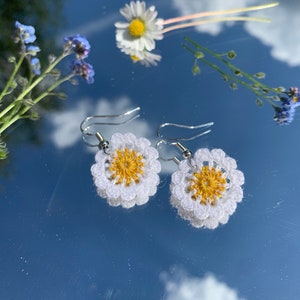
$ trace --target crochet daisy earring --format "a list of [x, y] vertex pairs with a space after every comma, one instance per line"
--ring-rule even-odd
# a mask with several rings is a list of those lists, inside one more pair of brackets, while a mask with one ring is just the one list
[[[84, 142], [90, 146], [96, 146], [100, 149], [96, 154], [95, 158], [96, 162], [91, 166], [91, 171], [98, 195], [103, 198], [107, 199], [109, 205], [114, 206], [121, 206], [124, 208], [130, 208], [136, 205], [141, 205], [147, 203], [150, 196], [155, 195], [159, 182], [159, 178], [158, 174], [161, 170], [161, 166], [158, 160], [158, 152], [151, 144], [149, 140], [145, 138], [137, 138], [133, 133], [115, 133], [111, 136], [110, 141], [106, 140], [100, 132], [95, 129], [99, 126], [106, 125], [122, 125], [140, 116], [136, 113], [141, 109], [138, 107], [134, 109], [121, 114], [113, 115], [99, 115], [87, 117], [81, 124], [80, 128]], [[112, 120], [125, 119], [125, 121], [115, 122], [107, 122], [99, 121], [105, 118], [112, 119]]]
[[162, 128], [169, 126], [173, 126], [188, 129], [193, 129], [206, 128], [214, 124], [210, 123], [194, 126], [189, 126], [170, 123], [165, 123], [159, 126], [158, 135], [160, 139], [156, 146], [163, 144], [176, 146], [181, 151], [183, 159], [177, 157], [167, 158], [160, 157], [163, 161], [168, 161], [172, 160], [178, 164], [178, 170], [172, 174], [170, 188], [171, 196], [170, 203], [178, 210], [178, 214], [184, 219], [189, 221], [194, 227], [201, 228], [215, 229], [220, 224], [226, 224], [230, 216], [235, 212], [237, 205], [243, 198], [243, 191], [241, 187], [244, 183], [244, 176], [242, 172], [237, 169], [237, 165], [235, 160], [225, 154], [223, 150], [202, 148], [197, 150], [194, 155], [179, 141], [185, 141], [194, 139], [210, 132], [210, 129], [189, 138], [166, 138], [161, 133]]

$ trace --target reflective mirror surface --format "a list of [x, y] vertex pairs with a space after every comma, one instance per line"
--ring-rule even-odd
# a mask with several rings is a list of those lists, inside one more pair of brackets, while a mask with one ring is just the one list
[[[259, 108], [254, 92], [240, 85], [234, 91], [218, 72], [199, 60], [200, 74], [193, 75], [194, 55], [182, 46], [187, 37], [216, 53], [223, 53], [234, 50], [237, 55], [231, 62], [249, 74], [265, 72], [266, 78], [259, 81], [269, 86], [291, 88], [299, 83], [300, 48], [299, 17], [300, 3], [294, 0], [282, 1], [279, 6], [247, 14], [251, 16], [271, 18], [271, 23], [233, 21], [203, 24], [195, 28], [180, 29], [166, 33], [163, 39], [156, 42], [155, 53], [162, 57], [157, 66], [146, 67], [138, 62], [133, 63], [129, 56], [121, 52], [116, 46], [114, 22], [125, 21], [119, 10], [125, 5], [125, 1], [91, 1], [66, 0], [61, 7], [61, 24], [42, 33], [44, 40], [53, 39], [53, 51], [62, 47], [64, 37], [80, 34], [86, 37], [92, 46], [88, 61], [95, 69], [95, 83], [87, 84], [80, 77], [78, 85], [64, 84], [61, 89], [69, 96], [66, 100], [53, 99], [54, 107], [41, 110], [41, 120], [17, 124], [10, 132], [10, 139], [6, 141], [10, 151], [8, 160], [1, 168], [0, 235], [1, 239], [0, 258], [0, 299], [173, 299], [235, 300], [250, 299], [299, 299], [300, 226], [299, 183], [298, 173], [300, 144], [298, 140], [300, 119], [297, 109], [292, 124], [279, 126], [274, 120], [274, 109], [267, 101]], [[172, 173], [179, 169], [173, 161], [161, 161], [162, 169], [156, 194], [145, 204], [128, 209], [110, 206], [106, 199], [99, 197], [90, 169], [95, 162], [96, 147], [88, 147], [81, 139], [80, 124], [87, 116], [98, 114], [118, 114], [137, 106], [141, 107], [140, 117], [121, 126], [97, 126], [107, 140], [116, 132], [132, 132], [135, 136], [148, 138], [155, 148], [158, 125], [167, 122], [191, 125], [214, 122], [210, 133], [196, 139], [181, 142], [194, 153], [200, 148], [220, 149], [236, 160], [237, 168], [244, 173], [243, 198], [226, 224], [220, 224], [216, 229], [196, 228], [181, 218], [170, 202], [170, 186]], [[160, 18], [166, 19], [196, 12], [237, 8], [263, 4], [256, 0], [233, 1], [211, 0], [167, 0], [161, 1], [147, 1], [147, 7], [154, 5]], [[173, 136], [190, 136], [196, 132], [173, 127], [169, 132]], [[180, 155], [175, 147], [165, 147], [161, 150], [165, 158]], [[48, 46], [41, 50], [51, 54], [52, 48]], [[18, 21], [30, 24], [21, 14]], [[67, 70], [69, 61], [60, 65]]]

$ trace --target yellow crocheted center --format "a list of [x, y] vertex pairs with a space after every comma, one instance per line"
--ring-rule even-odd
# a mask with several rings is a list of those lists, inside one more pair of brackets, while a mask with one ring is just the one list
[[139, 182], [139, 175], [142, 175], [144, 171], [143, 168], [144, 167], [143, 156], [135, 151], [127, 148], [123, 150], [119, 149], [112, 155], [112, 160], [109, 169], [112, 174], [111, 177], [112, 180], [116, 179], [116, 184], [120, 184], [124, 183], [126, 187], [130, 185], [134, 182], [137, 183]]
[[142, 36], [145, 32], [146, 28], [144, 22], [140, 19], [136, 18], [131, 21], [129, 25], [129, 32], [131, 36], [138, 38]]
[[200, 172], [195, 172], [190, 180], [190, 185], [188, 189], [189, 192], [193, 192], [192, 199], [196, 200], [201, 195], [201, 199], [200, 203], [205, 205], [209, 203], [213, 206], [218, 198], [220, 198], [225, 190], [226, 178], [223, 177], [222, 171], [216, 169], [215, 167], [203, 166]]

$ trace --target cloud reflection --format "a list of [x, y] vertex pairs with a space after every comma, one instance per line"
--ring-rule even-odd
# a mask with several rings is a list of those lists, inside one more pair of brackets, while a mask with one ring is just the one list
[[239, 297], [237, 291], [231, 288], [225, 283], [220, 281], [212, 274], [208, 274], [203, 277], [193, 277], [189, 276], [183, 271], [175, 267], [172, 271], [172, 276], [168, 273], [164, 272], [161, 275], [161, 279], [165, 285], [165, 294], [163, 299], [168, 300], [193, 300], [197, 299], [206, 300], [246, 300]]
[[[63, 112], [55, 113], [50, 116], [49, 121], [53, 128], [50, 138], [51, 140], [57, 148], [66, 148], [72, 146], [81, 139], [81, 133], [79, 128], [80, 124], [87, 116], [100, 114], [103, 115], [121, 113], [126, 111], [135, 107], [131, 100], [125, 96], [113, 101], [103, 98], [99, 99], [95, 104], [89, 99], [84, 99], [80, 101], [74, 106]], [[151, 130], [150, 126], [145, 120], [137, 119], [121, 126], [100, 126], [101, 132], [108, 140], [112, 134], [117, 131], [123, 133], [128, 132], [132, 132], [139, 137], [146, 137], [151, 138], [153, 135], [153, 130]]]
[[[286, 62], [291, 66], [300, 66], [300, 43], [299, 34], [297, 31], [300, 26], [300, 20], [299, 16], [300, 6], [300, 1], [282, 1], [278, 7], [263, 11], [263, 14], [272, 20], [270, 24], [265, 24], [249, 22], [245, 24], [246, 30], [252, 35], [260, 40], [263, 44], [271, 47], [271, 55], [278, 60]], [[258, 13], [254, 14], [258, 16]]]
[[93, 35], [98, 34], [110, 28], [113, 28], [114, 24], [114, 22], [118, 19], [119, 15], [118, 13], [113, 13], [102, 17], [96, 20], [89, 21], [78, 27], [70, 29], [62, 34], [63, 35], [59, 36], [57, 40], [60, 42], [66, 36], [71, 36], [78, 33], [86, 37], [90, 37]]
[[[296, 0], [288, 0], [290, 1], [281, 2], [279, 6], [272, 8], [256, 12], [252, 12], [248, 14], [254, 17], [257, 16], [270, 18], [272, 22], [268, 24], [264, 23], [250, 22], [245, 22], [245, 28], [248, 32], [248, 33], [257, 38], [265, 45], [271, 47], [271, 54], [274, 58], [287, 63], [291, 66], [300, 66], [300, 41], [295, 31], [300, 27], [300, 19], [298, 13], [300, 9], [300, 2]], [[203, 11], [223, 10], [225, 9], [238, 8], [262, 4], [261, 1], [253, 0], [242, 0], [238, 1], [232, 0], [202, 0], [204, 1], [194, 0], [185, 1], [179, 0], [173, 0], [174, 6], [179, 10], [181, 15], [185, 15]], [[225, 28], [234, 24], [234, 22], [225, 22], [221, 23], [212, 23], [206, 24], [196, 27], [197, 31], [213, 35], [217, 35]]]

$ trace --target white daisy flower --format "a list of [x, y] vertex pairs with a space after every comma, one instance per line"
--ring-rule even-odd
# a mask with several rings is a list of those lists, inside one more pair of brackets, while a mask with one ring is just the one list
[[[159, 60], [157, 55], [147, 52], [155, 49], [155, 40], [159, 40], [163, 39], [163, 35], [168, 32], [184, 28], [193, 27], [208, 23], [230, 21], [249, 21], [268, 22], [269, 20], [265, 18], [256, 18], [244, 16], [232, 17], [223, 17], [222, 15], [241, 13], [273, 7], [279, 4], [275, 2], [268, 4], [242, 8], [217, 11], [194, 13], [194, 14], [167, 19], [157, 18], [158, 14], [154, 6], [150, 6], [147, 10], [145, 1], [133, 1], [133, 0], [119, 11], [128, 22], [115, 22], [117, 47], [123, 52], [134, 50], [139, 51], [146, 51], [146, 58], [141, 61], [145, 66], [156, 65]], [[215, 17], [221, 15], [222, 17], [219, 18], [206, 18], [211, 16]]]
[[150, 196], [155, 195], [159, 182], [159, 178], [158, 174], [161, 170], [161, 166], [158, 160], [158, 152], [151, 144], [149, 140], [145, 138], [138, 138], [131, 133], [124, 134], [116, 133], [113, 134], [109, 143], [109, 154], [106, 153], [102, 150], [98, 151], [95, 157], [96, 163], [91, 168], [91, 172], [100, 197], [107, 198], [109, 205], [114, 206], [121, 206], [125, 208], [129, 208], [135, 205], [141, 205], [147, 203]]
[[[161, 60], [161, 56], [157, 54], [152, 53], [148, 51], [143, 51], [143, 57], [144, 58], [136, 60], [139, 62], [143, 65], [147, 67], [153, 66], [157, 66], [157, 63]], [[135, 60], [136, 58], [135, 57], [131, 57], [131, 59], [135, 62], [136, 62]]]
[[147, 67], [152, 66], [156, 66], [159, 61], [161, 60], [161, 56], [157, 54], [155, 54], [145, 50], [141, 51], [129, 49], [122, 48], [121, 51], [130, 56], [130, 57], [134, 63], [139, 62], [143, 65]]
[[227, 156], [222, 149], [214, 149], [210, 151], [205, 148], [196, 151], [194, 157], [189, 161], [188, 159], [182, 160], [179, 164], [179, 170], [173, 173], [170, 186], [171, 194], [171, 204], [176, 207], [180, 216], [184, 219], [188, 220], [193, 226], [198, 228], [202, 227], [211, 229], [215, 229], [220, 224], [226, 224], [230, 216], [235, 212], [237, 205], [243, 198], [243, 191], [241, 187], [244, 183], [244, 176], [242, 172], [237, 169], [236, 161], [232, 158]]
[[161, 40], [163, 37], [162, 29], [163, 31], [163, 19], [156, 18], [158, 13], [153, 5], [146, 10], [146, 3], [138, 1], [131, 1], [130, 4], [126, 4], [120, 11], [120, 12], [125, 18], [128, 22], [115, 22], [116, 32], [116, 37], [117, 45], [120, 49], [125, 48], [137, 50], [141, 51], [145, 49], [149, 51], [153, 50], [155, 47], [155, 40]]

